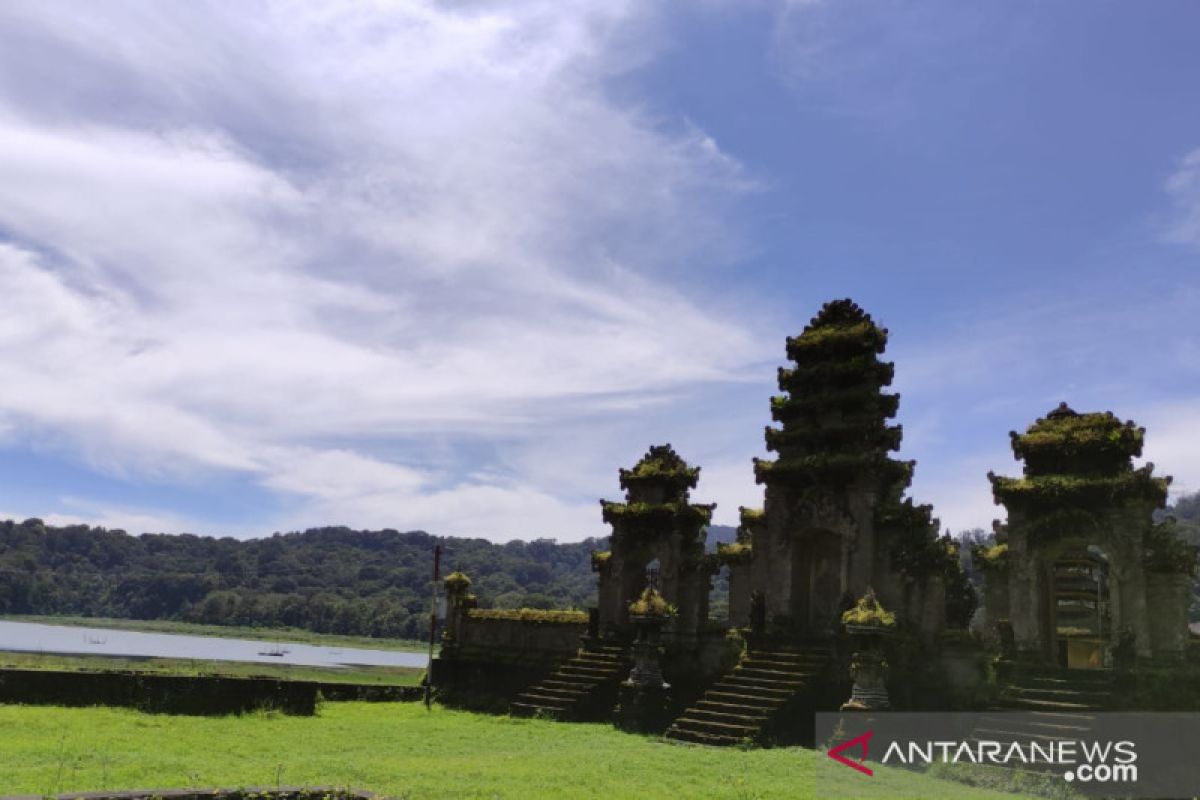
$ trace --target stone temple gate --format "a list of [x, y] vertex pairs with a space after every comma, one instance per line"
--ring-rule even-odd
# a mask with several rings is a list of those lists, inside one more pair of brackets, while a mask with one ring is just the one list
[[718, 564], [705, 555], [706, 529], [715, 505], [690, 504], [689, 493], [698, 481], [700, 469], [689, 465], [668, 445], [654, 447], [631, 469], [619, 470], [620, 486], [626, 490], [626, 502], [601, 501], [604, 521], [612, 527], [610, 551], [593, 553], [593, 567], [598, 575], [598, 622], [603, 636], [618, 637], [630, 633], [629, 608], [648, 585], [647, 569], [653, 565], [658, 589], [667, 602], [679, 609], [674, 631], [681, 636], [695, 636], [708, 618], [710, 579]]
[[998, 529], [998, 546], [988, 554], [989, 614], [994, 621], [1010, 624], [1016, 648], [1027, 657], [1087, 668], [1111, 666], [1114, 650], [1124, 640], [1132, 658], [1182, 659], [1188, 636], [1186, 612], [1195, 553], [1153, 520], [1154, 510], [1165, 505], [1170, 478], [1155, 476], [1153, 464], [1135, 469], [1131, 460], [1141, 454], [1145, 431], [1108, 413], [1077, 413], [1063, 403], [1021, 434], [1011, 433], [1014, 456], [1026, 462], [1022, 479], [989, 475], [995, 499], [1008, 509], [1008, 523]]
[[902, 498], [911, 480], [914, 462], [898, 461], [888, 455], [900, 446], [901, 428], [889, 422], [898, 409], [899, 396], [882, 391], [892, 380], [895, 366], [878, 358], [886, 348], [887, 332], [849, 300], [828, 303], [799, 336], [787, 339], [787, 353], [794, 366], [779, 369], [780, 394], [771, 400], [772, 416], [780, 426], [766, 428], [766, 446], [778, 456], [774, 461], [755, 460], [755, 478], [766, 487], [763, 514], [743, 512], [743, 522], [750, 518], [748, 591], [763, 603], [766, 623], [804, 638], [833, 636], [841, 627], [841, 614], [871, 587], [885, 606], [899, 610], [913, 628], [929, 638], [945, 627], [944, 574], [958, 570], [945, 541], [940, 541], [930, 508]]

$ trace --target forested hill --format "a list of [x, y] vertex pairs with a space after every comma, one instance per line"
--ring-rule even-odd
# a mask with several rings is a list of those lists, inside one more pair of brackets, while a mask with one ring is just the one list
[[[559, 545], [553, 540], [496, 544], [483, 540], [432, 536], [424, 532], [358, 531], [342, 528], [323, 528], [245, 541], [189, 535], [132, 534], [85, 526], [53, 527], [36, 520], [0, 522], [0, 614], [56, 614], [142, 619], [170, 619], [215, 624], [300, 627], [320, 632], [417, 639], [427, 634], [432, 553], [435, 543], [443, 544], [443, 574], [457, 568], [469, 574], [482, 606], [554, 608], [585, 607], [595, 601], [595, 576], [590, 567], [590, 551], [608, 547], [606, 538]], [[731, 540], [733, 529], [713, 526], [708, 542]]]

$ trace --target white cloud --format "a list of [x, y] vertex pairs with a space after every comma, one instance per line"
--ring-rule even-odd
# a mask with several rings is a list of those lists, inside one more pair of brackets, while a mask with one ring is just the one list
[[1200, 247], [1200, 148], [1189, 153], [1181, 160], [1178, 169], [1166, 180], [1165, 189], [1173, 205], [1172, 214], [1164, 232], [1165, 238], [1172, 242]]
[[630, 49], [653, 52], [654, 22], [639, 4], [487, 3], [460, 8], [417, 2], [353, 6], [283, 3], [232, 6], [137, 3], [100, 10], [56, 3], [8, 4], [0, 13], [0, 232], [0, 283], [11, 309], [0, 322], [7, 390], [0, 394], [0, 427], [30, 443], [49, 442], [110, 474], [187, 481], [198, 475], [231, 473], [295, 502], [287, 523], [381, 525], [500, 536], [591, 533], [581, 505], [538, 488], [520, 471], [439, 473], [425, 453], [493, 435], [502, 451], [554, 431], [571, 431], [607, 408], [638, 409], [685, 385], [733, 379], [758, 348], [752, 332], [721, 319], [719, 307], [673, 289], [678, 262], [703, 261], [733, 241], [722, 212], [751, 182], [703, 131], [665, 134], [645, 111], [613, 102], [603, 82], [625, 68]]

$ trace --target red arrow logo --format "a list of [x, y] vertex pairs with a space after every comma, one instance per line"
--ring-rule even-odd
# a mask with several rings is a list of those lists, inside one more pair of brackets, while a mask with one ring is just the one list
[[[868, 744], [874, 732], [868, 731], [835, 747], [828, 751], [827, 755], [842, 764], [852, 768], [869, 776], [873, 776], [873, 771], [862, 764], [868, 758]], [[856, 747], [861, 748], [861, 757], [856, 761], [842, 755], [843, 751]]]

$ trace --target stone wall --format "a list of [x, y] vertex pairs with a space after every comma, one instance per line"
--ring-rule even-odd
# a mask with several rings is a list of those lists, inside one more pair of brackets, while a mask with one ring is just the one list
[[1147, 577], [1146, 604], [1149, 610], [1149, 638], [1155, 659], [1176, 660], [1184, 658], [1190, 638], [1187, 615], [1192, 590], [1191, 577], [1185, 574], [1148, 573]]
[[465, 649], [481, 648], [530, 654], [541, 653], [559, 657], [569, 656], [579, 648], [580, 637], [586, 633], [587, 621], [570, 621], [491, 618], [468, 611], [458, 632], [458, 647]]
[[439, 657], [434, 660], [430, 677], [442, 701], [448, 705], [488, 711], [505, 711], [510, 698], [547, 676], [559, 663], [575, 654], [588, 627], [585, 621], [489, 618], [486, 611], [481, 616], [464, 609], [456, 618], [452, 613], [452, 637], [445, 640]]
[[319, 684], [263, 678], [167, 675], [126, 672], [88, 672], [6, 669], [0, 671], [0, 703], [44, 704], [74, 706], [104, 705], [130, 707], [157, 713], [209, 715], [239, 713], [260, 709], [274, 709], [290, 714], [310, 715], [314, 713]]

